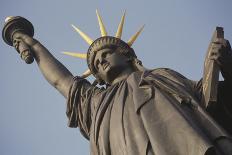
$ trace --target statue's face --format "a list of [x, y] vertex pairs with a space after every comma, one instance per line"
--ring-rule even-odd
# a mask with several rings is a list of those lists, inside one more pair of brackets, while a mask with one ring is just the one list
[[94, 65], [101, 79], [108, 83], [110, 83], [117, 78], [119, 74], [123, 72], [127, 67], [130, 67], [130, 65], [127, 57], [120, 53], [121, 52], [116, 52], [116, 51], [112, 49], [107, 48], [99, 51], [98, 50], [94, 60]]

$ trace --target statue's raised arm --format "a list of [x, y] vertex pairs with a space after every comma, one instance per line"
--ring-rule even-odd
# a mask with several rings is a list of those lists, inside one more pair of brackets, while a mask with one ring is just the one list
[[29, 21], [24, 18], [17, 16], [15, 17], [9, 17], [6, 19], [3, 31], [3, 38], [6, 43], [12, 46], [14, 46], [20, 55], [22, 59], [24, 59], [26, 63], [32, 63], [34, 59], [35, 59], [42, 73], [49, 83], [57, 89], [63, 96], [67, 98], [68, 92], [71, 85], [73, 81], [73, 76], [70, 71], [55, 58], [40, 42], [33, 38], [34, 30], [32, 25]]

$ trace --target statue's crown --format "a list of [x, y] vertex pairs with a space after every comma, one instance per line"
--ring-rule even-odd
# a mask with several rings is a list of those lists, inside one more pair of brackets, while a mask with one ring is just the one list
[[144, 26], [141, 27], [127, 42], [127, 43], [122, 40], [121, 39], [124, 22], [125, 16], [125, 12], [122, 17], [116, 33], [115, 36], [116, 37], [109, 36], [108, 37], [107, 32], [103, 23], [102, 19], [97, 10], [96, 11], [96, 12], [99, 24], [101, 35], [101, 37], [96, 39], [97, 40], [93, 40], [87, 35], [75, 26], [73, 24], [72, 26], [89, 45], [90, 45], [88, 50], [87, 54], [83, 53], [69, 52], [63, 52], [64, 54], [72, 56], [77, 57], [84, 59], [87, 59], [87, 61], [89, 69], [85, 72], [84, 72], [82, 76], [83, 78], [87, 77], [92, 74], [95, 74], [94, 67], [92, 63], [96, 52], [102, 49], [112, 47], [112, 46], [119, 47], [122, 49], [124, 49], [124, 52], [133, 57], [137, 57], [136, 56], [132, 48], [131, 47], [134, 42], [138, 36], [141, 32]]

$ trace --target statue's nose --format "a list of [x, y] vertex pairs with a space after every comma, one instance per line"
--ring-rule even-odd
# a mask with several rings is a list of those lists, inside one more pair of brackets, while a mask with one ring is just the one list
[[105, 58], [101, 58], [100, 63], [102, 65], [107, 62]]

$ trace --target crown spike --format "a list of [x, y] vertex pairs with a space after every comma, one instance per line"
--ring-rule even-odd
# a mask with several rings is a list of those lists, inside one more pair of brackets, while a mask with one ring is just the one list
[[115, 37], [121, 39], [122, 33], [124, 22], [126, 11], [125, 11], [118, 26], [118, 27]]
[[84, 78], [86, 78], [92, 74], [90, 70], [89, 69], [87, 70], [83, 73], [81, 77]]
[[87, 59], [87, 54], [81, 53], [67, 52], [62, 52], [63, 54], [68, 55], [73, 57], [77, 57], [83, 59]]
[[128, 40], [127, 44], [130, 46], [132, 46], [132, 45], [139, 35], [143, 29], [145, 25], [144, 25], [138, 30], [140, 31], [137, 31], [135, 35], [134, 35]]
[[79, 29], [75, 26], [73, 25], [71, 25], [80, 35], [90, 46], [93, 42], [93, 40]]
[[98, 10], [96, 10], [96, 12], [99, 24], [101, 35], [102, 36], [107, 36], [107, 32], [104, 25], [101, 17], [98, 12]]

